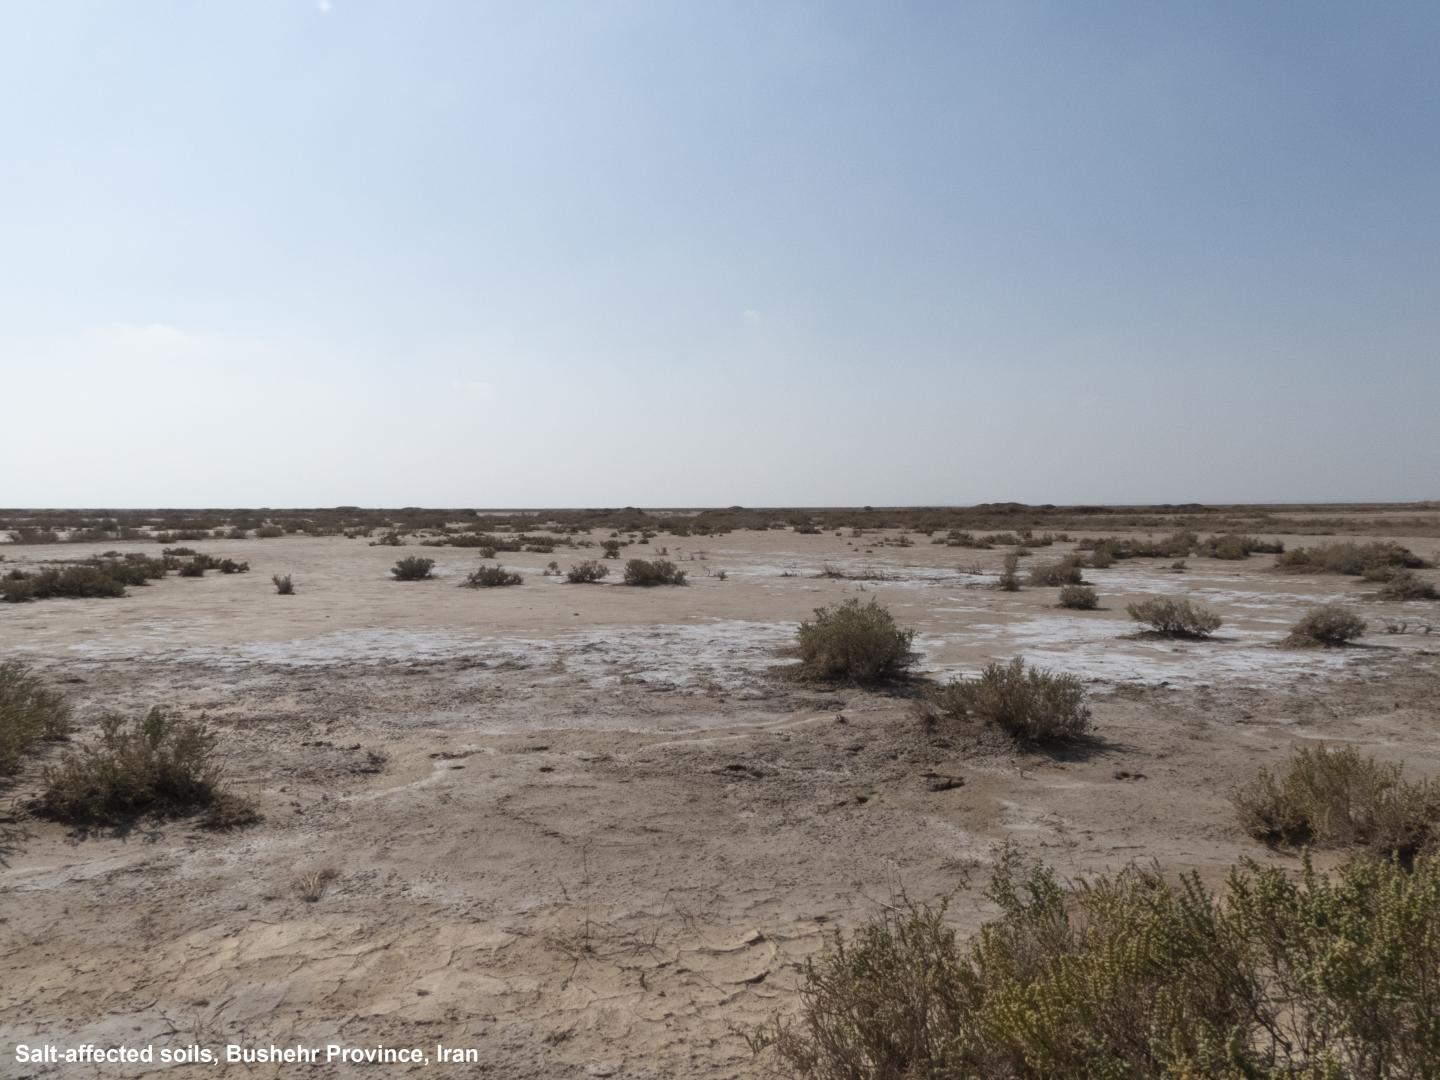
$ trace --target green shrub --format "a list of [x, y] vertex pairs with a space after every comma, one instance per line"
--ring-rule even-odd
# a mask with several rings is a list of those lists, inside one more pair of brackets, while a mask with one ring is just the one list
[[1213, 894], [1194, 873], [1172, 883], [1154, 872], [1132, 868], [1067, 890], [1046, 867], [1023, 868], [1008, 851], [995, 870], [987, 894], [1001, 913], [966, 944], [945, 922], [945, 906], [895, 904], [805, 967], [796, 1017], [778, 1020], [751, 1041], [775, 1054], [785, 1074], [805, 1080], [965, 1080], [972, 1078], [1238, 1078], [1325, 1080], [1440, 1076], [1440, 933], [1440, 859], [1423, 859], [1409, 873], [1395, 863], [1356, 859], [1327, 876], [1307, 865], [1298, 881], [1281, 868], [1234, 867], [1224, 888]]
[[623, 583], [627, 585], [644, 586], [667, 585], [685, 585], [686, 573], [675, 566], [673, 562], [663, 559], [651, 561], [630, 558], [625, 565]]
[[917, 658], [911, 649], [915, 631], [898, 628], [890, 612], [872, 598], [865, 606], [853, 598], [836, 605], [816, 609], [813, 621], [802, 622], [798, 630], [799, 650], [804, 672], [816, 678], [843, 679], [859, 683], [871, 683], [901, 676]]
[[1016, 657], [1007, 664], [993, 663], [986, 666], [977, 677], [956, 679], [931, 694], [930, 703], [944, 717], [953, 721], [972, 719], [1000, 728], [1020, 741], [1031, 742], [1077, 737], [1089, 729], [1090, 714], [1083, 685], [1076, 676], [1025, 666], [1023, 659]]
[[1310, 609], [1295, 623], [1286, 639], [1286, 644], [1340, 646], [1359, 638], [1366, 632], [1367, 624], [1355, 611], [1342, 605], [1334, 604], [1323, 604]]
[[291, 575], [281, 575], [277, 574], [272, 576], [272, 581], [278, 594], [283, 595], [290, 595], [294, 594], [294, 587]]
[[1060, 590], [1058, 600], [1058, 607], [1080, 610], [1096, 610], [1099, 605], [1099, 598], [1094, 588], [1083, 585], [1065, 585]]
[[45, 771], [45, 787], [34, 808], [43, 816], [83, 827], [125, 825], [143, 817], [178, 817], [209, 810], [211, 824], [241, 824], [255, 817], [247, 804], [225, 790], [221, 765], [215, 753], [215, 739], [202, 720], [177, 719], [154, 707], [143, 717], [127, 724], [123, 718], [112, 713], [101, 720], [99, 741], [68, 752], [61, 761]]
[[1435, 585], [1421, 579], [1409, 569], [1399, 569], [1391, 572], [1379, 589], [1377, 594], [1381, 599], [1406, 601], [1413, 600], [1436, 599], [1438, 594]]
[[1069, 584], [1083, 584], [1082, 564], [1080, 557], [1075, 555], [1068, 555], [1061, 559], [1036, 565], [1031, 568], [1028, 575], [1028, 584], [1035, 586], [1044, 586], [1057, 587]]
[[1223, 620], [1211, 610], [1202, 605], [1166, 597], [1157, 597], [1126, 606], [1132, 620], [1149, 625], [1154, 633], [1172, 637], [1193, 638], [1202, 638], [1210, 635], [1223, 624]]
[[567, 581], [571, 583], [595, 583], [608, 575], [610, 569], [604, 564], [596, 560], [586, 560], [577, 564], [573, 564], [566, 575]]
[[22, 756], [42, 741], [63, 739], [69, 730], [70, 708], [61, 695], [46, 688], [42, 680], [26, 666], [16, 661], [0, 662], [0, 776], [14, 774]]
[[506, 571], [500, 565], [494, 566], [481, 566], [466, 576], [461, 587], [479, 588], [501, 587], [519, 585], [524, 581], [520, 574]]
[[1328, 749], [1323, 746], [1298, 748], [1282, 776], [1262, 768], [1255, 779], [1232, 796], [1244, 828], [1252, 836], [1275, 846], [1366, 847], [1381, 857], [1395, 856], [1408, 864], [1418, 854], [1434, 851], [1440, 838], [1440, 786], [1424, 781], [1412, 783], [1403, 779], [1399, 765], [1384, 765], [1352, 748]]
[[429, 558], [414, 556], [399, 559], [390, 571], [396, 580], [409, 581], [426, 579], [431, 578], [435, 560]]

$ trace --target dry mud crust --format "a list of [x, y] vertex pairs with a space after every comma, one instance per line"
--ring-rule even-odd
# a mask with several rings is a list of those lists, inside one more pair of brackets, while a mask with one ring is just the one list
[[[1373, 602], [1358, 581], [1273, 575], [1265, 558], [1166, 575], [1163, 562], [1088, 572], [1106, 611], [1059, 614], [1050, 589], [1001, 595], [958, 566], [1004, 553], [891, 547], [852, 557], [837, 537], [749, 534], [709, 541], [708, 561], [733, 573], [671, 590], [561, 585], [535, 576], [550, 556], [515, 556], [524, 587], [481, 592], [383, 579], [395, 552], [324, 539], [234, 545], [256, 568], [249, 576], [162, 581], [123, 600], [37, 603], [0, 611], [0, 642], [71, 694], [82, 737], [101, 710], [164, 703], [212, 718], [237, 788], [259, 801], [264, 823], [232, 834], [205, 833], [182, 821], [80, 840], [17, 809], [39, 784], [40, 759], [9, 789], [0, 875], [0, 1061], [15, 1041], [395, 1045], [478, 1047], [497, 1077], [727, 1077], [765, 1075], [737, 1033], [792, 1005], [798, 964], [902, 890], [918, 900], [953, 894], [952, 917], [966, 931], [990, 914], [974, 889], [997, 842], [1010, 841], [1078, 876], [1139, 861], [1218, 877], [1239, 856], [1295, 865], [1239, 833], [1227, 792], [1301, 743], [1350, 741], [1421, 776], [1440, 771], [1435, 638], [1374, 634], [1356, 650], [1282, 650], [1274, 644], [1305, 605], [1338, 593], [1370, 614], [1419, 609]], [[777, 652], [812, 609], [865, 590], [918, 630], [926, 670], [937, 679], [1019, 653], [1086, 676], [1094, 693], [1095, 739], [1063, 750], [1024, 752], [973, 728], [923, 729], [904, 693], [796, 684], [776, 676]], [[1159, 591], [1200, 598], [1228, 618], [1217, 642], [1136, 641], [1123, 604]], [[848, 558], [885, 569], [896, 581], [816, 579], [823, 563]], [[299, 594], [277, 598], [267, 581], [271, 572], [295, 572]], [[336, 870], [318, 901], [303, 898], [300, 878]], [[460, 574], [475, 558], [440, 548], [441, 571]], [[314, 1075], [378, 1075], [362, 1066], [315, 1066]], [[176, 1066], [167, 1076], [216, 1076], [213, 1068]], [[294, 1075], [293, 1069], [257, 1065], [245, 1075]]]

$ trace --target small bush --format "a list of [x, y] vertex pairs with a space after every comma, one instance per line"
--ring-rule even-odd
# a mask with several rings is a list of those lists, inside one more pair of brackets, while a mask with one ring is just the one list
[[604, 558], [611, 559], [615, 559], [619, 558], [621, 543], [617, 540], [606, 540], [601, 542], [601, 546], [603, 550]]
[[863, 606], [853, 597], [837, 605], [815, 609], [815, 620], [801, 623], [798, 631], [800, 655], [804, 671], [814, 677], [829, 679], [844, 679], [860, 683], [871, 683], [901, 676], [917, 658], [911, 648], [915, 631], [898, 629], [890, 612], [873, 599]]
[[1020, 580], [1018, 574], [1019, 554], [1011, 553], [1004, 556], [1003, 569], [998, 581], [998, 586], [1002, 591], [1020, 591]]
[[1089, 729], [1090, 714], [1083, 685], [1075, 676], [1027, 666], [1018, 656], [1007, 664], [991, 663], [975, 678], [954, 680], [932, 694], [931, 703], [945, 717], [952, 720], [973, 719], [999, 727], [1015, 738], [1027, 742], [1077, 737]]
[[1377, 594], [1380, 598], [1388, 600], [1432, 600], [1437, 598], [1437, 588], [1431, 583], [1423, 580], [1407, 568], [1391, 572], [1381, 586]]
[[254, 529], [254, 534], [256, 538], [277, 538], [284, 536], [284, 529], [278, 526], [270, 525], [264, 525]]
[[609, 575], [609, 567], [596, 560], [586, 560], [577, 564], [573, 564], [566, 574], [567, 581], [571, 583], [594, 583]]
[[1193, 638], [1202, 638], [1210, 635], [1223, 624], [1223, 620], [1211, 610], [1202, 605], [1166, 597], [1159, 597], [1127, 605], [1127, 612], [1133, 620], [1149, 625], [1154, 633], [1172, 637]]
[[1116, 559], [1115, 549], [1107, 543], [1096, 544], [1088, 561], [1090, 566], [1097, 569], [1106, 569], [1112, 567]]
[[23, 756], [41, 741], [64, 739], [69, 730], [70, 708], [61, 695], [46, 688], [42, 680], [20, 662], [8, 661], [0, 664], [0, 776], [13, 774]]
[[672, 585], [685, 585], [686, 572], [678, 569], [673, 562], [663, 559], [651, 560], [631, 559], [626, 562], [623, 579], [623, 584], [639, 586]]
[[967, 943], [946, 923], [944, 906], [895, 904], [805, 966], [796, 1017], [778, 1020], [751, 1043], [775, 1054], [785, 1075], [806, 1080], [960, 1080], [964, 1078], [1253, 1078], [1427, 1077], [1440, 1075], [1440, 987], [1434, 976], [1440, 962], [1440, 859], [1422, 859], [1410, 873], [1395, 863], [1355, 859], [1328, 876], [1307, 865], [1298, 880], [1284, 869], [1239, 864], [1215, 894], [1193, 873], [1172, 884], [1153, 871], [1131, 868], [1067, 890], [1044, 866], [1026, 867], [1008, 850], [994, 871], [986, 894], [1001, 912]]
[[1352, 747], [1334, 749], [1300, 747], [1281, 776], [1262, 768], [1255, 780], [1232, 796], [1244, 828], [1252, 836], [1270, 844], [1288, 846], [1365, 847], [1384, 858], [1395, 856], [1408, 864], [1418, 853], [1434, 851], [1440, 838], [1440, 787], [1425, 781], [1414, 783], [1404, 780], [1399, 765], [1383, 765]]
[[429, 558], [414, 556], [399, 559], [390, 571], [396, 580], [409, 581], [426, 579], [431, 578], [435, 560]]
[[511, 586], [523, 584], [523, 577], [517, 573], [505, 571], [502, 566], [482, 566], [468, 574], [462, 583], [462, 587], [477, 588], [486, 588]]
[[1083, 585], [1065, 585], [1060, 590], [1058, 600], [1058, 607], [1080, 610], [1096, 610], [1099, 605], [1099, 598], [1094, 588]]
[[1366, 622], [1352, 609], [1336, 604], [1324, 604], [1311, 609], [1294, 624], [1286, 640], [1291, 645], [1311, 645], [1340, 646], [1357, 639], [1364, 634], [1367, 627]]
[[295, 591], [291, 575], [281, 575], [277, 574], [272, 576], [272, 581], [278, 594], [283, 595], [292, 595]]
[[193, 560], [179, 566], [178, 570], [178, 574], [183, 577], [189, 577], [194, 578], [203, 576], [207, 568], [204, 562], [197, 560]]
[[120, 826], [148, 816], [165, 817], [185, 816], [204, 810], [214, 812], [213, 824], [244, 824], [248, 805], [224, 790], [222, 769], [215, 753], [215, 737], [202, 721], [174, 718], [159, 708], [152, 708], [144, 717], [127, 724], [123, 718], [112, 713], [101, 720], [99, 741], [71, 751], [55, 766], [45, 771], [45, 787], [34, 808], [42, 815], [79, 826]]
[[1069, 555], [1059, 560], [1036, 565], [1030, 569], [1028, 576], [1028, 585], [1057, 587], [1069, 584], [1083, 584], [1082, 563], [1077, 555]]

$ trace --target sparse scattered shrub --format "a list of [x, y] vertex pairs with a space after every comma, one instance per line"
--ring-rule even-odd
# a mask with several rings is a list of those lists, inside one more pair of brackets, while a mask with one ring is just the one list
[[619, 558], [621, 543], [617, 540], [605, 540], [600, 543], [604, 553], [603, 557], [609, 559], [615, 559]]
[[1287, 645], [1313, 645], [1340, 646], [1357, 639], [1365, 633], [1368, 624], [1355, 611], [1342, 605], [1334, 604], [1323, 604], [1310, 609], [1293, 626], [1286, 640]]
[[901, 676], [916, 659], [911, 647], [915, 631], [899, 629], [889, 611], [872, 598], [865, 606], [853, 598], [834, 606], [817, 608], [813, 621], [802, 622], [799, 628], [799, 652], [805, 672], [814, 677], [829, 679], [845, 679], [859, 683], [870, 683]]
[[181, 564], [178, 568], [178, 574], [183, 577], [202, 577], [207, 569], [206, 565], [203, 561], [194, 560]]
[[1058, 560], [1039, 564], [1031, 568], [1028, 575], [1028, 585], [1057, 587], [1069, 584], [1083, 584], [1082, 564], [1079, 556], [1070, 555]]
[[1076, 676], [1027, 666], [1018, 656], [1007, 664], [991, 663], [976, 677], [953, 680], [932, 694], [930, 701], [943, 717], [952, 720], [972, 719], [999, 727], [1015, 738], [1028, 742], [1077, 737], [1089, 729], [1090, 714], [1083, 685]]
[[1420, 578], [1407, 568], [1391, 572], [1379, 589], [1377, 594], [1380, 598], [1388, 600], [1432, 600], [1440, 596], [1435, 585]]
[[1133, 620], [1149, 625], [1154, 633], [1172, 637], [1199, 638], [1209, 636], [1224, 623], [1221, 617], [1203, 605], [1166, 597], [1158, 597], [1127, 605], [1127, 612]]
[[1116, 560], [1114, 549], [1109, 543], [1102, 543], [1096, 545], [1091, 554], [1089, 561], [1090, 566], [1097, 569], [1106, 569], [1112, 566]]
[[272, 576], [272, 581], [278, 594], [283, 595], [291, 595], [295, 592], [291, 574], [281, 575], [277, 574]]
[[224, 789], [222, 768], [215, 752], [215, 737], [201, 720], [177, 719], [158, 707], [131, 723], [112, 713], [101, 720], [99, 741], [78, 747], [45, 772], [45, 787], [34, 808], [42, 815], [80, 826], [120, 826], [145, 816], [166, 817], [187, 816], [201, 810], [213, 812], [212, 824], [237, 825], [255, 817], [247, 804]]
[[775, 1054], [785, 1074], [803, 1080], [940, 1080], [1058, 1078], [1404, 1078], [1440, 1075], [1440, 934], [1440, 859], [1421, 859], [1410, 873], [1393, 862], [1355, 859], [1328, 876], [1307, 865], [1298, 880], [1285, 870], [1245, 863], [1233, 868], [1223, 889], [1213, 894], [1194, 873], [1172, 883], [1153, 871], [1132, 868], [1066, 889], [1044, 866], [1026, 867], [1008, 850], [994, 871], [986, 895], [1001, 911], [967, 944], [945, 923], [946, 907], [895, 903], [805, 967], [797, 1014], [752, 1037], [752, 1046]]
[[1232, 796], [1244, 828], [1251, 836], [1271, 844], [1288, 846], [1365, 847], [1384, 859], [1393, 856], [1408, 864], [1417, 854], [1433, 852], [1440, 837], [1440, 788], [1428, 781], [1410, 782], [1403, 779], [1401, 766], [1383, 764], [1351, 747], [1332, 749], [1321, 747], [1299, 747], [1281, 776], [1262, 768], [1255, 779]]
[[42, 741], [63, 739], [69, 731], [70, 709], [61, 694], [46, 688], [45, 683], [25, 665], [15, 661], [0, 662], [0, 777], [14, 773], [22, 756]]
[[594, 583], [609, 575], [609, 569], [605, 564], [596, 560], [586, 560], [577, 564], [573, 564], [566, 574], [567, 581], [571, 583]]
[[427, 579], [431, 577], [434, 564], [434, 559], [416, 556], [410, 556], [398, 560], [390, 571], [396, 580], [409, 581]]
[[517, 573], [505, 571], [502, 566], [482, 566], [468, 574], [462, 583], [462, 587], [477, 588], [501, 587], [519, 585], [523, 582], [522, 576]]
[[1058, 607], [1080, 610], [1096, 610], [1099, 605], [1099, 598], [1094, 588], [1083, 585], [1067, 585], [1060, 588], [1058, 600]]
[[1018, 567], [1019, 557], [1018, 553], [1009, 553], [1004, 558], [1002, 572], [998, 581], [998, 586], [1002, 591], [1020, 591], [1020, 580], [1018, 574]]
[[623, 584], [639, 586], [672, 585], [685, 585], [686, 572], [678, 569], [673, 562], [663, 559], [651, 560], [631, 559], [626, 562], [623, 579]]

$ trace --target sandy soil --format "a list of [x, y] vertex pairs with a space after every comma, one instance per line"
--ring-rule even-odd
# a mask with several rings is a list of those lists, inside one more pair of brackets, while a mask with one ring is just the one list
[[[15, 1065], [14, 1043], [324, 1044], [478, 1048], [484, 1066], [250, 1066], [245, 1076], [492, 1075], [506, 1077], [749, 1077], [763, 1074], [740, 1033], [792, 1003], [799, 968], [834, 929], [854, 926], [902, 890], [918, 900], [952, 895], [955, 924], [969, 929], [990, 915], [976, 889], [997, 842], [1010, 841], [1077, 876], [1147, 860], [1216, 877], [1238, 856], [1295, 864], [1250, 842], [1235, 826], [1228, 791], [1305, 740], [1352, 741], [1421, 775], [1440, 773], [1440, 635], [1372, 633], [1364, 647], [1326, 651], [1281, 649], [1276, 642], [1308, 603], [1344, 598], [1372, 617], [1440, 618], [1440, 605], [1381, 603], [1356, 579], [1276, 574], [1267, 555], [1236, 563], [1192, 558], [1182, 575], [1151, 559], [1085, 572], [1103, 597], [1097, 613], [1055, 609], [1055, 589], [994, 590], [1002, 551], [858, 545], [878, 540], [768, 532], [698, 540], [658, 539], [692, 576], [688, 588], [573, 587], [539, 573], [551, 557], [566, 565], [594, 552], [507, 556], [523, 587], [473, 591], [453, 587], [478, 560], [466, 549], [367, 547], [363, 540], [293, 538], [193, 545], [251, 561], [251, 574], [167, 579], [118, 599], [0, 605], [0, 656], [27, 659], [71, 694], [82, 731], [104, 710], [171, 704], [212, 720], [238, 787], [261, 804], [262, 825], [216, 836], [181, 822], [83, 839], [23, 814], [42, 762], [1, 795], [0, 896], [0, 1076], [81, 1075], [56, 1066]], [[822, 603], [874, 595], [917, 632], [926, 675], [943, 677], [1016, 655], [1086, 677], [1094, 690], [1095, 740], [1060, 753], [1019, 752], [993, 737], [959, 729], [925, 737], [907, 695], [795, 684], [778, 671], [797, 622]], [[1187, 595], [1217, 608], [1228, 621], [1215, 642], [1188, 644], [1135, 639], [1124, 604], [1154, 593]], [[386, 572], [398, 553], [436, 557], [438, 581], [397, 583]], [[215, 1067], [113, 1067], [105, 1075], [217, 1076]], [[296, 879], [327, 868], [338, 874], [318, 903], [302, 900]], [[58, 546], [7, 549], [8, 565], [88, 553]], [[877, 582], [815, 578], [824, 563], [887, 575]], [[299, 594], [277, 597], [268, 579], [291, 572]], [[1403, 541], [1432, 558], [1440, 541]]]

